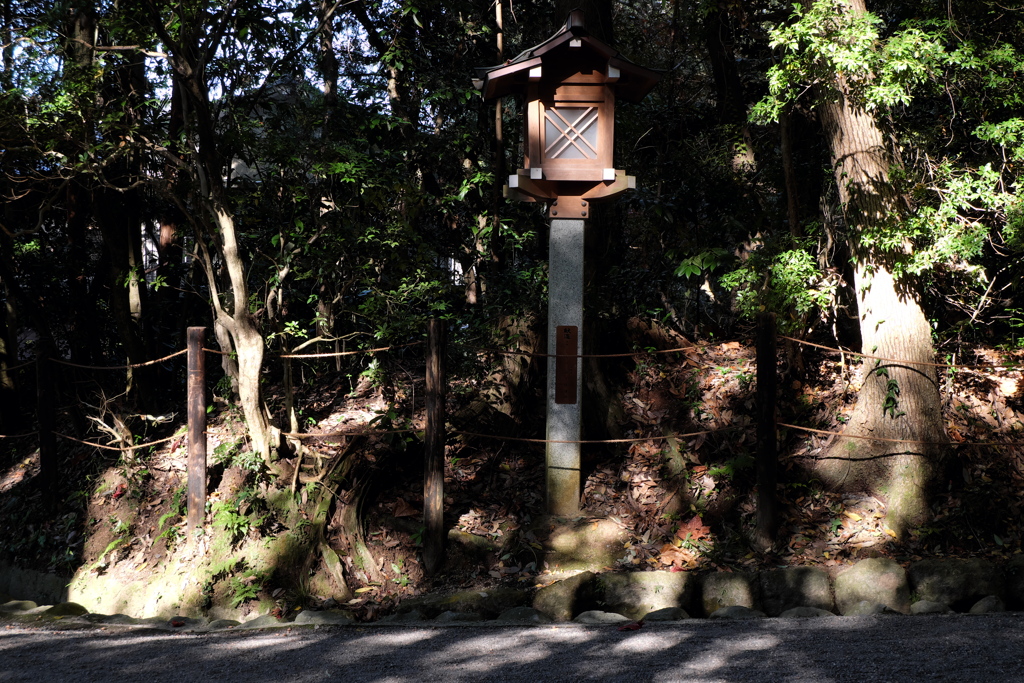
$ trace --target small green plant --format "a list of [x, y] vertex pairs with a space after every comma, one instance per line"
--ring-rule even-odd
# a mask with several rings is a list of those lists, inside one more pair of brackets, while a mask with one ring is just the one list
[[263, 588], [266, 578], [264, 574], [251, 569], [245, 568], [240, 574], [229, 578], [228, 583], [232, 607], [236, 608], [248, 600], [256, 599], [259, 593]]
[[[393, 404], [384, 409], [377, 411], [375, 417], [370, 420], [369, 424], [378, 428], [391, 431], [409, 428], [413, 425], [409, 418], [400, 416], [397, 407]], [[384, 435], [383, 440], [393, 447], [402, 450], [414, 440], [412, 431], [405, 433], [397, 433], [393, 432]]]
[[236, 543], [247, 535], [252, 527], [252, 522], [248, 516], [241, 514], [236, 501], [216, 502], [213, 506], [214, 524], [229, 534], [232, 544]]
[[130, 525], [127, 521], [121, 520], [114, 515], [112, 515], [107, 519], [115, 536], [101, 553], [95, 562], [89, 567], [89, 571], [105, 568], [107, 555], [129, 543]]
[[260, 455], [250, 450], [243, 450], [243, 440], [223, 442], [215, 448], [212, 457], [213, 461], [226, 467], [237, 467], [258, 474], [262, 473], [263, 461]]
[[213, 392], [215, 395], [224, 398], [232, 396], [233, 392], [231, 378], [227, 375], [223, 375], [217, 382], [214, 387]]
[[390, 565], [392, 569], [398, 577], [391, 580], [403, 588], [409, 585], [411, 581], [407, 575], [403, 573], [404, 565], [404, 559], [400, 558], [397, 562]]
[[741, 454], [729, 459], [720, 465], [709, 467], [706, 474], [712, 477], [721, 477], [729, 480], [739, 472], [750, 467], [755, 463], [753, 457], [748, 454]]
[[898, 381], [890, 377], [887, 368], [883, 367], [879, 367], [880, 361], [876, 361], [876, 367], [875, 372], [877, 376], [886, 378], [886, 392], [884, 397], [882, 406], [883, 414], [896, 419], [906, 414], [905, 411], [899, 411], [899, 403], [900, 387]]
[[126, 536], [130, 530], [130, 523], [125, 520], [121, 520], [114, 515], [110, 515], [109, 520], [113, 533], [119, 536]]
[[186, 488], [184, 485], [174, 491], [168, 511], [159, 517], [157, 528], [159, 534], [154, 540], [154, 544], [162, 538], [166, 539], [166, 543], [169, 548], [174, 546], [181, 537], [182, 533], [181, 528], [177, 525], [169, 525], [165, 530], [164, 526], [170, 520], [175, 517], [184, 517], [186, 510], [185, 500]]

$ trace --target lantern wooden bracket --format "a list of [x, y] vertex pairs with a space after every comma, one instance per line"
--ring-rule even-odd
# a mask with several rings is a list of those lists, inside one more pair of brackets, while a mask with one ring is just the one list
[[589, 202], [581, 197], [561, 195], [552, 202], [549, 208], [549, 217], [561, 219], [588, 219], [590, 211], [589, 206]]
[[[564, 212], [570, 211], [566, 202], [574, 197], [589, 204], [607, 201], [624, 192], [636, 188], [635, 177], [626, 175], [625, 171], [616, 170], [614, 180], [591, 184], [583, 183], [570, 185], [566, 183], [532, 179], [528, 169], [520, 169], [516, 175], [509, 176], [509, 183], [505, 186], [504, 196], [508, 199], [529, 202], [559, 202]], [[557, 217], [570, 217], [569, 213], [559, 213]], [[578, 217], [589, 218], [589, 216], [575, 216]]]

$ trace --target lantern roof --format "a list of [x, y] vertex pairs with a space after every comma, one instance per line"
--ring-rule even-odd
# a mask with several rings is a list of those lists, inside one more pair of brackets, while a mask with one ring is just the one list
[[661, 77], [660, 73], [636, 64], [605, 43], [592, 36], [586, 28], [582, 9], [575, 9], [570, 13], [564, 26], [547, 40], [524, 51], [514, 58], [500, 65], [489, 67], [477, 67], [474, 84], [486, 100], [527, 91], [531, 70], [546, 64], [563, 64], [582, 59], [599, 59], [618, 71], [619, 76], [614, 85], [616, 99], [637, 103], [657, 84]]

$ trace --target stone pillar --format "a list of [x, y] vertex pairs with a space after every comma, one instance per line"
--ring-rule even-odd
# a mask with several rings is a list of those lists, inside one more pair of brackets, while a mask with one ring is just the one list
[[[576, 356], [580, 355], [582, 347], [584, 239], [585, 220], [580, 219], [552, 219], [550, 224], [549, 273], [548, 354], [555, 354], [558, 347], [558, 331], [560, 327], [576, 327]], [[549, 356], [547, 366], [547, 410], [546, 439], [550, 441], [579, 441], [581, 432], [582, 359], [575, 358], [575, 374], [563, 367], [561, 374], [563, 385], [556, 401], [557, 359]], [[548, 443], [546, 449], [546, 497], [548, 513], [557, 516], [574, 516], [579, 512], [580, 490], [580, 443]], [[566, 378], [571, 379], [575, 379], [575, 394], [564, 383]], [[562, 353], [568, 352], [563, 340]], [[574, 394], [575, 400], [567, 403], [567, 397], [571, 399]]]

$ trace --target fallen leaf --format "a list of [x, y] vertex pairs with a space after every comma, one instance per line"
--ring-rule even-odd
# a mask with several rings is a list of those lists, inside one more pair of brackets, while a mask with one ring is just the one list
[[660, 550], [660, 562], [663, 564], [672, 565], [673, 571], [678, 566], [680, 570], [696, 566], [696, 559], [693, 553], [686, 549], [675, 546], [671, 544], [664, 544]]
[[860, 521], [863, 519], [861, 515], [850, 511], [844, 511], [844, 515], [850, 519], [854, 521]]
[[641, 620], [634, 622], [618, 627], [617, 631], [635, 631], [640, 629], [644, 625], [644, 621], [642, 618]]
[[420, 513], [411, 506], [402, 498], [398, 498], [394, 503], [393, 512], [394, 517], [403, 517], [416, 516]]
[[704, 538], [708, 538], [711, 533], [711, 529], [705, 525], [699, 516], [695, 516], [688, 521], [682, 524], [676, 532], [676, 536], [683, 540], [699, 541]]

